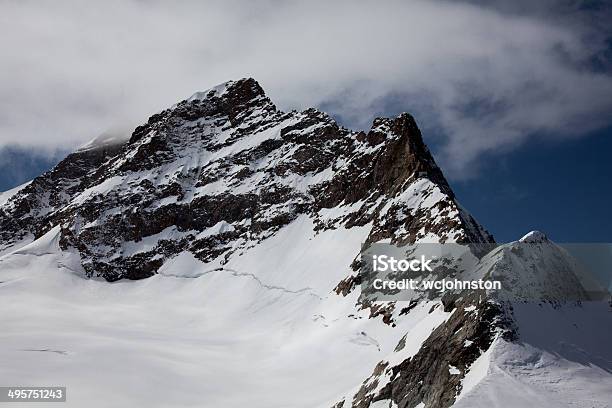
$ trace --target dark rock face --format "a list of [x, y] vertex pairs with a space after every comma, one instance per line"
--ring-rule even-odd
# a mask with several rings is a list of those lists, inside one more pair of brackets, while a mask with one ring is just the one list
[[[494, 303], [481, 294], [482, 298], [474, 299], [479, 295], [475, 293], [457, 304], [457, 310], [446, 323], [438, 327], [426, 341], [416, 355], [391, 369], [394, 380], [382, 389], [380, 395], [395, 400], [399, 407], [413, 407], [422, 402], [431, 407], [450, 407], [461, 390], [461, 380], [471, 365], [481, 354], [483, 350], [487, 350], [498, 333], [510, 339], [515, 335], [501, 305]], [[450, 367], [458, 369], [458, 374], [451, 374]], [[474, 310], [469, 309], [475, 306]]]
[[[151, 116], [146, 124], [136, 128], [129, 141], [122, 145], [93, 148], [70, 155], [51, 171], [37, 178], [0, 209], [0, 232], [4, 248], [20, 240], [39, 237], [60, 225], [60, 244], [63, 249], [75, 248], [79, 251], [84, 269], [89, 276], [101, 276], [108, 280], [145, 278], [155, 274], [166, 259], [186, 249], [205, 262], [222, 256], [226, 259], [242, 247], [252, 246], [265, 239], [301, 215], [311, 218], [318, 230], [372, 224], [369, 242], [389, 238], [395, 243], [413, 242], [425, 235], [436, 235], [441, 240], [488, 241], [490, 237], [476, 222], [459, 208], [447, 183], [424, 143], [414, 119], [406, 113], [394, 119], [378, 118], [368, 133], [350, 131], [337, 125], [328, 115], [314, 109], [285, 113], [278, 110], [254, 79], [242, 79], [195, 95], [171, 108]], [[341, 216], [328, 216], [326, 210], [342, 207]], [[138, 253], [125, 248], [148, 241]], [[431, 205], [420, 205], [430, 197]]]
[[[483, 291], [473, 291], [462, 295], [452, 306], [453, 312], [449, 319], [434, 330], [415, 355], [394, 366], [385, 361], [381, 361], [353, 398], [350, 404], [344, 403], [341, 407], [365, 408], [377, 401], [392, 401], [398, 408], [413, 408], [422, 403], [427, 407], [443, 408], [450, 407], [461, 390], [461, 381], [470, 367], [483, 352], [489, 348], [496, 337], [511, 341], [516, 339], [516, 330], [510, 317], [511, 313], [508, 305], [491, 301]], [[396, 346], [395, 352], [401, 352], [405, 345], [405, 335]]]
[[35, 179], [15, 196], [5, 205], [0, 207], [0, 248], [9, 246], [13, 243], [25, 238], [29, 235], [34, 238], [38, 238], [54, 226], [52, 214], [45, 214], [47, 208], [61, 208], [67, 205], [71, 196], [76, 195], [80, 190], [79, 183], [87, 183], [90, 176], [101, 164], [119, 152], [121, 146], [105, 146], [100, 149], [76, 152], [71, 154], [53, 169], [47, 173]]

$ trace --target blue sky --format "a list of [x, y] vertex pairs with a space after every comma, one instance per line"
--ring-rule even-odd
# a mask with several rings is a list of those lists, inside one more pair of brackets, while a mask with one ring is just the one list
[[501, 242], [515, 240], [530, 230], [540, 230], [557, 242], [575, 243], [580, 242], [612, 242], [612, 127], [595, 133], [590, 137], [562, 142], [538, 141], [527, 144], [517, 150], [485, 163], [482, 175], [472, 180], [453, 183], [453, 187], [461, 203], [473, 213], [494, 235]]

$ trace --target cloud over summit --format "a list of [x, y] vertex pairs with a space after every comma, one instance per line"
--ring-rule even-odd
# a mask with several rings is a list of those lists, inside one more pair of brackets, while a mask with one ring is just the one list
[[0, 146], [15, 144], [51, 149], [76, 146], [113, 127], [142, 123], [150, 115], [195, 92], [227, 80], [247, 76], [255, 77], [282, 109], [319, 106], [340, 117], [347, 126], [367, 128], [375, 115], [407, 110], [414, 113], [421, 126], [439, 135], [437, 155], [454, 178], [470, 175], [482, 156], [515, 148], [537, 133], [553, 138], [578, 137], [609, 123], [612, 106], [612, 76], [596, 64], [609, 46], [599, 24], [588, 24], [590, 11], [549, 15], [538, 9], [531, 13], [457, 2], [415, 1], [366, 2], [362, 1], [307, 2], [270, 0], [259, 2], [158, 2], [132, 1], [96, 3], [70, 2], [2, 2], [0, 17], [0, 62], [4, 70], [0, 82]]

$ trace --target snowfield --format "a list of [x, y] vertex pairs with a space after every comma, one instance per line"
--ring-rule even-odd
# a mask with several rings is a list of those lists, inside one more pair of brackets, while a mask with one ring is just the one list
[[[330, 283], [344, 275], [353, 255], [352, 251], [328, 253], [330, 236], [313, 234], [307, 221], [298, 219], [279, 235], [218, 270], [184, 253], [167, 263], [157, 275], [146, 280], [113, 282], [84, 278], [76, 254], [58, 251], [57, 228], [33, 243], [0, 258], [0, 384], [15, 385], [67, 386], [67, 407], [179, 406], [184, 407], [330, 407], [344, 390], [349, 396], [381, 358], [398, 363], [416, 353], [429, 334], [452, 314], [438, 308], [431, 314], [432, 301], [419, 304], [396, 328], [354, 313], [355, 296], [341, 297], [331, 293]], [[605, 325], [612, 313], [605, 303], [558, 309], [528, 304], [514, 306], [523, 341], [520, 345], [499, 340], [474, 363], [465, 379], [456, 407], [519, 407], [533, 404], [540, 407], [607, 407], [612, 399], [612, 325]], [[364, 237], [357, 231], [335, 231], [351, 249]], [[393, 352], [401, 333], [408, 332], [406, 347], [399, 353]], [[376, 406], [391, 406], [381, 401]]]
[[[353, 255], [337, 252], [330, 258], [328, 237], [302, 236], [310, 245], [289, 245], [301, 235], [280, 236], [223, 270], [211, 272], [209, 266], [184, 253], [169, 262], [158, 275], [146, 280], [114, 282], [83, 278], [77, 255], [58, 251], [57, 228], [34, 243], [0, 259], [0, 362], [0, 384], [67, 385], [67, 407], [147, 406], [222, 407], [321, 407], [338, 396], [339, 390], [352, 388], [368, 375], [371, 367], [396, 345], [400, 332], [375, 319], [347, 317], [356, 300], [352, 297], [342, 298], [330, 293], [329, 283], [343, 275]], [[352, 231], [340, 235], [351, 249], [363, 237]], [[280, 254], [299, 262], [289, 274]], [[300, 248], [301, 255], [286, 252], [288, 248]]]

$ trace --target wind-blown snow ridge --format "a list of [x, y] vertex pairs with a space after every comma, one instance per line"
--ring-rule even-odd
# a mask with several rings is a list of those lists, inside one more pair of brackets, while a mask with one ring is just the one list
[[539, 231], [531, 231], [520, 238], [519, 242], [530, 243], [539, 243], [548, 242], [548, 240], [547, 236], [543, 233]]
[[[231, 87], [236, 81], [227, 81], [216, 86], [208, 89], [207, 90], [194, 93], [191, 97], [186, 100], [190, 102], [197, 100], [205, 100], [212, 97], [222, 97], [229, 87]], [[245, 78], [240, 80], [243, 81], [247, 79]]]

